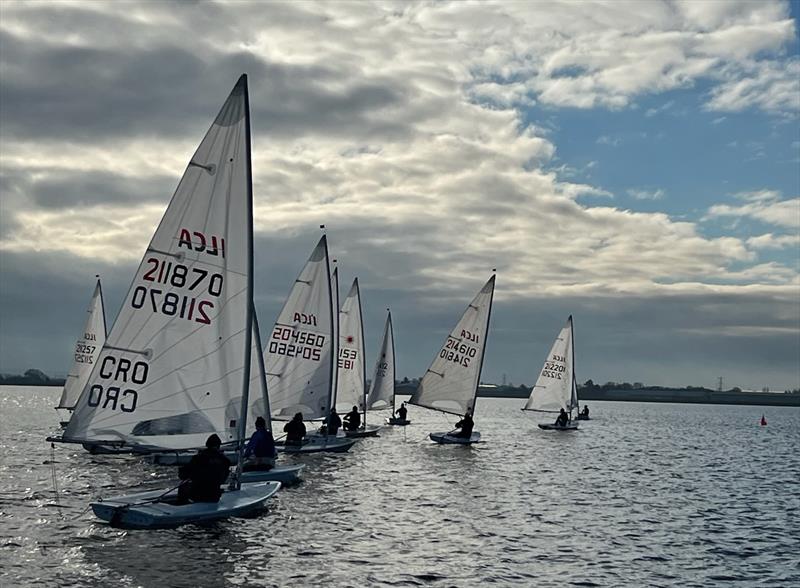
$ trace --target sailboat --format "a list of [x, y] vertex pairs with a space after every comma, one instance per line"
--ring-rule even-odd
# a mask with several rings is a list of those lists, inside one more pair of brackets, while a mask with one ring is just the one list
[[[335, 300], [328, 254], [327, 237], [323, 235], [297, 278], [277, 319], [263, 352], [271, 415], [274, 420], [289, 420], [300, 411], [305, 421], [325, 418], [333, 405], [336, 369], [335, 323], [338, 313], [334, 312]], [[293, 453], [308, 453], [324, 451], [343, 452], [353, 446], [355, 440], [329, 435], [308, 435], [303, 446], [293, 446], [278, 442], [278, 450]]]
[[539, 376], [523, 409], [526, 410], [557, 414], [563, 408], [569, 415], [569, 422], [564, 426], [553, 423], [539, 423], [539, 428], [547, 430], [576, 430], [578, 426], [577, 422], [573, 422], [571, 418], [572, 411], [578, 407], [577, 390], [574, 367], [574, 351], [573, 320], [570, 314], [567, 322], [558, 335], [547, 357]]
[[[496, 276], [492, 276], [468, 306], [460, 319], [447, 338], [408, 403], [451, 414], [461, 415], [468, 411], [474, 415], [475, 405], [487, 338]], [[468, 438], [455, 436], [456, 431], [449, 432], [430, 433], [430, 438], [437, 443], [446, 444], [470, 444], [480, 441], [480, 432], [475, 432]]]
[[[104, 305], [101, 283], [98, 275], [91, 301], [87, 309], [86, 322], [81, 336], [76, 342], [72, 367], [68, 375], [58, 404], [55, 408], [68, 410], [72, 412], [98, 358], [107, 335]], [[61, 421], [62, 427], [66, 427], [68, 421]]]
[[386, 420], [387, 424], [404, 426], [410, 424], [410, 420], [396, 417], [395, 404], [395, 358], [393, 332], [391, 313], [387, 308], [387, 318], [385, 324], [382, 341], [376, 362], [367, 399], [367, 409], [376, 410], [391, 408], [391, 415]]
[[[250, 382], [253, 315], [252, 186], [249, 101], [246, 75], [242, 75], [194, 154], [145, 253], [121, 309], [81, 395], [61, 441], [126, 446], [146, 450], [180, 450], [201, 447], [212, 433], [242, 451]], [[222, 518], [258, 510], [282, 486], [278, 481], [242, 485], [238, 476], [217, 503], [176, 504], [177, 489], [133, 494], [91, 503], [96, 516], [118, 525], [132, 527], [159, 527]]]
[[337, 389], [335, 406], [340, 414], [350, 412], [351, 407], [357, 407], [358, 411], [364, 415], [361, 425], [357, 430], [345, 430], [345, 436], [354, 438], [378, 435], [379, 426], [367, 426], [367, 412], [366, 408], [367, 392], [365, 377], [365, 369], [363, 323], [358, 278], [355, 279], [339, 313], [339, 344]]

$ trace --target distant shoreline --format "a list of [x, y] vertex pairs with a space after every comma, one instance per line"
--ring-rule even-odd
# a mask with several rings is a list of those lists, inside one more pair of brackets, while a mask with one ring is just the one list
[[[680, 389], [658, 388], [624, 389], [604, 389], [600, 388], [590, 389], [578, 386], [578, 394], [580, 401], [616, 401], [703, 404], [773, 406], [789, 406], [800, 407], [800, 394], [756, 392], [717, 391], [705, 389]], [[480, 386], [478, 397], [503, 398], [528, 398], [531, 388], [504, 386]], [[396, 393], [411, 395], [415, 388], [414, 384], [399, 384], [396, 388]]]
[[[787, 406], [800, 407], [800, 394], [785, 393], [718, 391], [700, 388], [694, 389], [647, 388], [633, 389], [609, 389], [597, 387], [591, 389], [579, 386], [578, 393], [580, 401], [611, 401], [735, 405], [774, 406]], [[64, 385], [65, 378], [49, 378], [45, 380], [23, 376], [0, 376], [0, 386], [60, 387]], [[524, 387], [502, 386], [480, 386], [478, 396], [492, 398], [516, 398], [523, 399], [528, 397], [531, 389]], [[395, 388], [397, 394], [411, 395], [417, 387], [414, 383], [398, 383]]]

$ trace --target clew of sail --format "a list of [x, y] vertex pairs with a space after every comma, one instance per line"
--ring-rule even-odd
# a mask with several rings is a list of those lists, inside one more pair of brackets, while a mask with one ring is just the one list
[[209, 435], [215, 432], [224, 442], [237, 440], [242, 399], [248, 371], [251, 328], [252, 215], [247, 77], [241, 76], [188, 165], [144, 255], [117, 318], [79, 400], [64, 436], [64, 441], [120, 441], [145, 448], [182, 449], [202, 446]]
[[450, 333], [409, 401], [412, 404], [449, 413], [460, 414], [474, 409], [488, 330], [495, 282], [494, 274], [482, 288], [469, 305], [455, 327]]
[[577, 395], [574, 372], [574, 353], [572, 316], [570, 316], [554, 342], [538, 378], [532, 390], [524, 409], [543, 412], [558, 412], [563, 408], [567, 413], [577, 407]]
[[107, 336], [104, 304], [101, 284], [98, 278], [87, 312], [87, 318], [82, 335], [76, 342], [73, 365], [68, 375], [58, 404], [55, 408], [62, 409], [73, 409], [91, 374], [93, 368], [99, 356]]
[[388, 312], [379, 353], [377, 358], [367, 401], [367, 409], [380, 409], [393, 407], [394, 401], [395, 364], [393, 331], [390, 311]]
[[264, 358], [272, 417], [285, 420], [302, 411], [304, 419], [320, 418], [328, 412], [334, 368], [333, 341], [334, 316], [327, 239], [323, 235], [294, 284], [291, 291], [265, 344]]
[[360, 412], [364, 411], [366, 387], [365, 383], [364, 344], [362, 314], [358, 279], [355, 278], [351, 288], [341, 308], [339, 315], [339, 339], [338, 372], [336, 402], [337, 410], [348, 412], [352, 406], [357, 406]]

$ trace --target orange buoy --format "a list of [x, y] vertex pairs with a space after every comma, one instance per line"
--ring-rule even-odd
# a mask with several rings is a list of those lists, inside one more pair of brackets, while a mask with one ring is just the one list
[[766, 426], [767, 425], [767, 421], [764, 414], [763, 413], [760, 421], [760, 425], [762, 426]]

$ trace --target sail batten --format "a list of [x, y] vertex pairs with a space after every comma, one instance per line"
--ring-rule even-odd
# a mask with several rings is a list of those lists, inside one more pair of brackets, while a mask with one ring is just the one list
[[468, 306], [458, 322], [450, 333], [409, 401], [409, 403], [452, 414], [462, 414], [469, 410], [474, 412], [475, 404], [486, 344], [495, 282], [494, 274], [487, 282]]
[[248, 379], [252, 288], [252, 224], [249, 111], [246, 76], [241, 77], [190, 160], [171, 200], [145, 252], [101, 355], [82, 391], [73, 419], [64, 434], [65, 438], [98, 442], [122, 440], [131, 445], [172, 450], [202, 446], [209, 434], [216, 433], [224, 443], [240, 439], [242, 405]]

